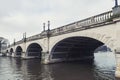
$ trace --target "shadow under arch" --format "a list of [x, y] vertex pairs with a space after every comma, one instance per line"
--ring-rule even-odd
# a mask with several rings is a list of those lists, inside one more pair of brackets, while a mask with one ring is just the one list
[[42, 54], [42, 47], [37, 43], [31, 43], [27, 48], [26, 53], [27, 51], [27, 56], [30, 58], [40, 58], [41, 60]]
[[17, 57], [21, 57], [23, 50], [21, 47], [22, 46], [17, 46], [16, 51], [15, 52]]
[[91, 58], [93, 57], [94, 59], [94, 54], [93, 54], [95, 50], [99, 47], [103, 45], [104, 45], [106, 44], [101, 41], [97, 40], [93, 38], [80, 36], [75, 36], [77, 37], [72, 37], [66, 38], [62, 40], [55, 44], [56, 45], [52, 48], [50, 56], [51, 56], [51, 60], [53, 60], [53, 62], [58, 61], [58, 62], [61, 61], [68, 61], [75, 60], [79, 60], [87, 58]]
[[11, 56], [13, 52], [13, 48], [11, 48], [10, 50], [10, 54]]

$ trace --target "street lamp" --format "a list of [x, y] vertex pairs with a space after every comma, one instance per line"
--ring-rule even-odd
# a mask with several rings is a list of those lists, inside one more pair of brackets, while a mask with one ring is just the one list
[[43, 23], [43, 31], [45, 31], [45, 23]]
[[118, 7], [118, 0], [115, 0], [115, 7]]

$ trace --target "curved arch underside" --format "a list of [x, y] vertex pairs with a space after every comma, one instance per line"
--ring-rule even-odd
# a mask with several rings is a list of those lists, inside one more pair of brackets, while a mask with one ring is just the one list
[[52, 59], [60, 59], [71, 60], [75, 60], [76, 59], [77, 60], [85, 57], [94, 56], [94, 54], [93, 54], [95, 49], [98, 48], [98, 47], [103, 45], [104, 43], [101, 42], [97, 40], [91, 38], [85, 37], [70, 37], [72, 38], [68, 38], [61, 41], [56, 44], [52, 50], [51, 55], [52, 53]]
[[40, 45], [36, 43], [33, 43], [29, 45], [27, 49], [27, 55], [30, 57], [41, 58], [42, 52], [41, 54], [42, 49]]
[[19, 45], [16, 49], [16, 55], [21, 55], [22, 53], [22, 49]]

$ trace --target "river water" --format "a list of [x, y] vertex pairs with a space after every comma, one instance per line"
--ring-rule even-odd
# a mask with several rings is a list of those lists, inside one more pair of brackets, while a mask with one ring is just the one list
[[47, 65], [44, 65], [40, 64], [40, 60], [39, 59], [25, 60], [20, 59], [16, 58], [4, 57], [0, 57], [0, 80], [115, 80], [115, 58], [114, 54], [110, 52], [106, 52], [102, 53], [98, 52], [100, 53], [95, 53], [95, 57], [94, 60], [80, 61], [59, 63]]

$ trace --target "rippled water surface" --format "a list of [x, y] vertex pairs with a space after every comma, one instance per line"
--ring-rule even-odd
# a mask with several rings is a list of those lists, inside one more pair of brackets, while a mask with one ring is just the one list
[[115, 80], [114, 76], [115, 70], [115, 59], [114, 54], [109, 52], [110, 53], [95, 53], [95, 57], [94, 60], [81, 61], [69, 62], [59, 63], [55, 64], [45, 65], [40, 64], [40, 60], [38, 59], [27, 60], [23, 60], [15, 58], [5, 57], [0, 57], [0, 80]]

